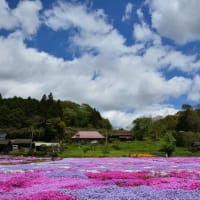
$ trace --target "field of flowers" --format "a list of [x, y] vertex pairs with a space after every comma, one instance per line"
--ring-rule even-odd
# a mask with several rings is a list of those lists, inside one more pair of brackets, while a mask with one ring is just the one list
[[42, 158], [30, 156], [31, 157], [15, 156], [10, 156], [4, 155], [0, 155], [0, 165], [18, 164], [25, 164], [35, 162], [46, 161], [50, 160], [49, 158], [45, 158], [45, 157]]
[[173, 200], [177, 199], [196, 200], [200, 200], [200, 158], [195, 157], [191, 158], [161, 158], [157, 157], [139, 158], [68, 158], [56, 161], [48, 161], [34, 160], [30, 163], [22, 162], [17, 162], [17, 158], [12, 157], [14, 163], [6, 162], [6, 157], [3, 157], [4, 161], [0, 163], [0, 199], [3, 200], [103, 200], [150, 200], [154, 199], [159, 200]]

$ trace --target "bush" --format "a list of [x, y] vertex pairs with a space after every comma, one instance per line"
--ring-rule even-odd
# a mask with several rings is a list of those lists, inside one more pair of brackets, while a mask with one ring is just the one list
[[171, 156], [175, 149], [175, 145], [172, 143], [167, 143], [163, 144], [163, 145], [159, 151], [162, 152], [164, 152], [167, 156]]
[[37, 151], [32, 153], [34, 154], [32, 155], [40, 157], [46, 156], [50, 156], [51, 155], [46, 153], [48, 152], [41, 151]]
[[8, 153], [11, 155], [20, 156], [24, 155], [22, 156], [28, 156], [29, 154], [29, 150], [25, 149], [20, 149], [18, 150], [13, 150]]

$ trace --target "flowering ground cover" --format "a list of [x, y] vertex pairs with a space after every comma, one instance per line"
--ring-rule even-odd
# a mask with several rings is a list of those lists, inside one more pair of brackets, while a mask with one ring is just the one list
[[150, 158], [68, 158], [57, 161], [36, 162], [25, 164], [6, 165], [0, 164], [0, 200], [46, 200], [50, 199], [57, 200], [102, 200], [100, 199], [109, 200], [135, 200], [133, 199], [141, 200], [145, 199], [149, 200], [156, 199], [160, 200], [179, 199], [195, 200], [200, 199], [200, 158], [195, 157], [191, 158], [178, 157], [174, 158], [167, 158], [154, 157]]
[[32, 156], [28, 157], [20, 156], [0, 155], [0, 165], [3, 164], [17, 164], [24, 163], [22, 164], [35, 162], [46, 161], [50, 159], [48, 158], [46, 158], [42, 157], [44, 158], [34, 157], [30, 157]]

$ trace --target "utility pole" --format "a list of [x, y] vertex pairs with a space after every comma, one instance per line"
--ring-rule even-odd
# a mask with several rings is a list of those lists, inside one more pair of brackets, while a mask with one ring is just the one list
[[108, 143], [108, 129], [106, 129], [106, 146]]

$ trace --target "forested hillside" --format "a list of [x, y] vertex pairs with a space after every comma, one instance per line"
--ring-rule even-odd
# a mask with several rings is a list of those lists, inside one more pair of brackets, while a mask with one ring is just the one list
[[85, 104], [80, 105], [70, 101], [66, 101], [54, 100], [52, 93], [51, 92], [48, 96], [44, 94], [41, 100], [34, 99], [30, 97], [26, 99], [19, 97], [7, 98], [3, 98], [0, 94], [0, 131], [8, 133], [10, 138], [16, 138], [14, 137], [22, 138], [26, 137], [27, 138], [33, 137], [34, 140], [57, 141], [65, 139], [69, 136], [67, 130], [69, 127], [74, 128], [89, 128], [106, 129], [110, 129], [111, 127], [109, 120], [103, 118], [97, 110], [89, 105]]
[[184, 146], [190, 148], [191, 148], [192, 143], [195, 142], [200, 141], [200, 107], [198, 106], [193, 107], [189, 105], [185, 104], [182, 106], [182, 110], [178, 112], [174, 115], [169, 115], [163, 118], [159, 117], [155, 118], [151, 118], [145, 117], [139, 118], [133, 121], [134, 126], [132, 130], [136, 140], [143, 140], [148, 139], [156, 141], [165, 138], [166, 142], [166, 144], [173, 145], [171, 144], [176, 144], [176, 146]]

